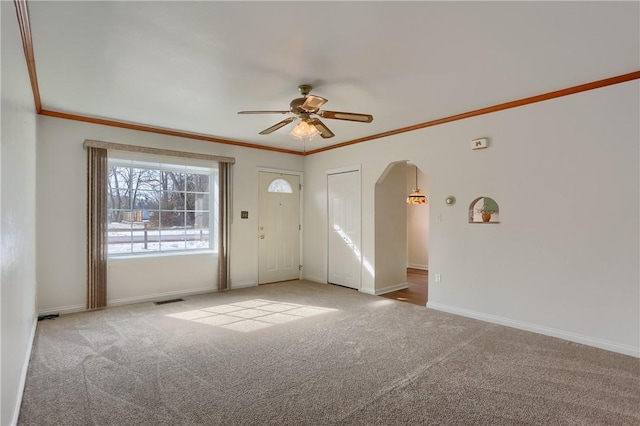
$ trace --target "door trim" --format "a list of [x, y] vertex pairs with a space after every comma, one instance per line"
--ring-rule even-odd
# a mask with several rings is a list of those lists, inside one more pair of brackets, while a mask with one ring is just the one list
[[[302, 230], [299, 233], [299, 257], [302, 268], [299, 269], [298, 279], [302, 279], [304, 270], [303, 245], [304, 223], [303, 207], [304, 203], [304, 172], [300, 171], [263, 167], [257, 167], [256, 170], [256, 202], [259, 198], [260, 186], [260, 172], [273, 173], [298, 176], [301, 187], [300, 186], [299, 207], [299, 219]], [[259, 244], [256, 244], [256, 249], [258, 252], [258, 262], [256, 266], [257, 270], [256, 271], [256, 287], [260, 281], [259, 274], [259, 265], [260, 259]], [[258, 204], [258, 215], [257, 220], [259, 224], [260, 219], [259, 202]], [[256, 235], [259, 230], [256, 227]]]
[[356, 171], [361, 172], [361, 164], [357, 164], [359, 165], [346, 166], [338, 168], [326, 170], [325, 173], [327, 175], [344, 173]]

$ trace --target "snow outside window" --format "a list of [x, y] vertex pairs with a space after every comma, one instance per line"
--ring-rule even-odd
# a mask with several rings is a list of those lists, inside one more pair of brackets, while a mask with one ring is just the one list
[[108, 220], [108, 256], [117, 256], [210, 250], [217, 248], [217, 167], [205, 167], [157, 162], [110, 158], [109, 164], [107, 196]]

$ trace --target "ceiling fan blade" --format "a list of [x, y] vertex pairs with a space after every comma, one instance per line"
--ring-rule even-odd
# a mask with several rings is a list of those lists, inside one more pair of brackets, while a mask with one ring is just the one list
[[297, 118], [295, 117], [290, 117], [264, 130], [259, 133], [260, 135], [264, 135], [269, 134], [292, 122]]
[[368, 114], [346, 112], [328, 111], [319, 111], [317, 114], [324, 118], [333, 119], [352, 121], [369, 123], [373, 121], [373, 116]]
[[239, 111], [238, 114], [286, 114], [291, 112], [287, 110], [288, 111]]
[[307, 121], [308, 124], [313, 126], [319, 131], [322, 138], [330, 138], [336, 135], [318, 119], [314, 118]]
[[317, 111], [323, 105], [329, 101], [324, 98], [317, 96], [312, 95], [308, 95], [305, 99], [305, 101], [302, 106], [302, 109], [309, 112]]

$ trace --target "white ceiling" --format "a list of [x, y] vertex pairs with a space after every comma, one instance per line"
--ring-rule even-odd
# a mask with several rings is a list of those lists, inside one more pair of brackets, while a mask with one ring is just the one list
[[239, 110], [287, 110], [290, 100], [298, 96], [297, 85], [307, 83], [314, 85], [312, 93], [330, 100], [322, 109], [368, 113], [375, 117], [370, 124], [323, 119], [337, 136], [326, 140], [316, 138], [305, 147], [310, 150], [501, 103], [640, 70], [639, 2], [307, 2], [94, 2], [29, 1], [29, 7], [37, 75], [44, 109], [191, 132], [227, 139], [296, 150], [305, 148], [287, 134], [293, 123], [265, 137], [257, 133], [286, 117], [279, 115], [236, 115]]

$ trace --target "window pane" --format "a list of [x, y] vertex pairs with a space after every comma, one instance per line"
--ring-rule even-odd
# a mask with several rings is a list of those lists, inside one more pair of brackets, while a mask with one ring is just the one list
[[162, 192], [161, 195], [160, 205], [163, 210], [185, 210], [185, 192]]
[[209, 213], [205, 212], [198, 212], [190, 211], [186, 213], [187, 226], [186, 233], [187, 249], [206, 249], [210, 248], [209, 231]]
[[108, 247], [107, 254], [114, 254], [131, 253], [132, 224], [119, 221], [111, 221], [111, 217], [119, 217], [117, 216], [123, 212], [108, 211], [108, 219], [109, 217], [107, 236]]
[[161, 225], [160, 234], [160, 250], [185, 250], [185, 216], [184, 212], [165, 211], [161, 211], [161, 217], [160, 221]]
[[285, 180], [281, 178], [277, 178], [272, 181], [268, 187], [268, 192], [273, 193], [293, 193], [292, 188], [290, 184]]
[[132, 201], [133, 203], [132, 208], [135, 210], [155, 210], [159, 209], [160, 205], [161, 192], [139, 190], [132, 193]]
[[209, 192], [209, 174], [204, 174], [186, 173], [186, 190], [193, 192]]
[[196, 211], [186, 211], [186, 224], [187, 228], [201, 229], [205, 228], [209, 229], [209, 221], [210, 217], [208, 212]]
[[209, 230], [206, 230], [200, 230], [202, 237], [197, 234], [189, 235], [187, 237], [186, 245], [186, 249], [210, 249]]
[[124, 190], [130, 188], [129, 184], [130, 168], [126, 167], [114, 166], [110, 166], [108, 172], [108, 186], [114, 190]]
[[169, 191], [176, 192], [185, 191], [185, 174], [180, 172], [172, 172], [162, 171], [160, 173], [161, 185], [161, 189], [165, 191]]
[[161, 241], [160, 246], [160, 251], [182, 251], [186, 250], [185, 241], [180, 241], [174, 240], [172, 241]]
[[108, 222], [111, 227], [123, 227], [130, 228], [130, 224], [125, 220], [125, 215], [131, 211], [129, 210], [123, 210], [109, 209], [107, 213], [108, 215]]
[[132, 171], [132, 178], [133, 176], [132, 185], [132, 189], [151, 191], [158, 191], [161, 189], [160, 180], [160, 173], [158, 170], [142, 169], [135, 169], [135, 167]]
[[146, 210], [144, 211], [143, 212], [143, 222], [144, 220], [147, 224], [149, 230], [158, 230], [159, 228], [160, 213], [159, 211], [151, 210]]
[[137, 223], [133, 225], [132, 246], [132, 252], [136, 253], [157, 252], [160, 248], [159, 240], [160, 238], [158, 229], [152, 224], [148, 222], [143, 223]]
[[107, 197], [107, 209], [129, 209], [131, 201], [129, 194], [131, 192], [127, 189], [120, 189], [120, 190], [110, 187], [109, 186]]
[[160, 226], [161, 230], [179, 229], [184, 231], [185, 221], [185, 215], [183, 211], [179, 212], [175, 211], [166, 211], [164, 210], [160, 212]]
[[109, 181], [113, 188], [117, 190], [124, 190], [128, 189], [135, 188], [138, 181], [138, 174], [137, 170], [129, 167], [122, 167], [119, 166], [111, 168], [111, 172], [109, 177]]
[[209, 211], [209, 194], [204, 194], [186, 193], [186, 210], [192, 210]]

